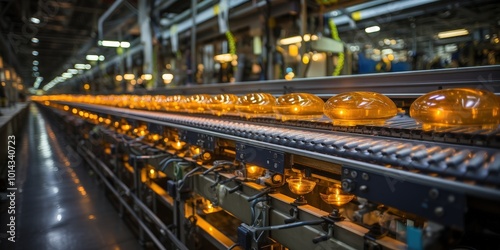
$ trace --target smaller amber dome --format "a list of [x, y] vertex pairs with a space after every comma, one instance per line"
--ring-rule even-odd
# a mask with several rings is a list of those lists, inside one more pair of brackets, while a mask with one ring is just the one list
[[208, 100], [207, 104], [207, 108], [212, 111], [212, 113], [219, 116], [226, 113], [235, 111], [235, 104], [237, 103], [238, 99], [237, 95], [231, 94], [219, 94], [214, 96], [213, 96]]
[[187, 112], [192, 113], [202, 113], [206, 110], [206, 106], [208, 101], [211, 97], [210, 95], [204, 94], [196, 94], [190, 96], [183, 100], [180, 104], [182, 109]]
[[165, 110], [170, 111], [180, 111], [181, 109], [181, 104], [186, 98], [185, 96], [179, 95], [174, 95], [170, 96], [167, 96], [165, 100], [162, 105]]
[[410, 116], [415, 119], [418, 123], [421, 123], [424, 130], [446, 127], [465, 126], [473, 126], [480, 127], [485, 129], [497, 127], [500, 123], [500, 101], [494, 94], [488, 91], [477, 89], [458, 88], [454, 89], [446, 89], [434, 91], [420, 97], [410, 106]]
[[373, 92], [349, 92], [345, 93], [342, 93], [330, 98], [324, 105], [324, 114], [332, 120], [334, 125], [344, 125], [351, 126], [367, 124], [381, 125], [384, 124], [385, 120], [392, 118], [397, 114], [397, 108], [393, 101], [387, 97], [381, 94]]
[[320, 98], [312, 94], [306, 93], [289, 93], [291, 94], [286, 94], [276, 99], [276, 103], [273, 109], [276, 114], [278, 119], [280, 119], [284, 121], [289, 120], [313, 120], [320, 119], [323, 115], [323, 111], [324, 101]]
[[240, 115], [247, 118], [258, 117], [273, 117], [274, 115], [273, 107], [275, 103], [275, 97], [268, 93], [251, 93], [246, 95], [238, 97], [238, 101], [235, 107], [238, 112], [240, 112]]

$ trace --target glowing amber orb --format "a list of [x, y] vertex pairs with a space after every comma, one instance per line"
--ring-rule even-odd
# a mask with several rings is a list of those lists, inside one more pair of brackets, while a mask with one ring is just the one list
[[231, 94], [220, 94], [213, 96], [208, 100], [207, 104], [207, 108], [213, 112], [213, 114], [220, 116], [221, 115], [226, 113], [235, 111], [235, 104], [237, 103], [238, 99], [239, 98], [235, 95]]
[[243, 96], [240, 96], [236, 105], [235, 106], [236, 110], [239, 111], [241, 115], [247, 118], [258, 117], [273, 117], [274, 115], [273, 107], [275, 103], [275, 97], [268, 93], [251, 93]]
[[186, 98], [185, 96], [179, 95], [175, 95], [171, 96], [167, 96], [165, 100], [162, 105], [165, 110], [170, 111], [180, 111], [181, 109], [181, 104]]
[[181, 102], [180, 103], [181, 108], [185, 111], [191, 113], [202, 113], [206, 110], [206, 106], [209, 99], [211, 98], [210, 95], [202, 94], [195, 94], [197, 95], [192, 95], [188, 97]]
[[313, 190], [316, 185], [316, 182], [309, 180], [301, 178], [289, 178], [287, 180], [290, 191], [298, 195], [304, 195], [309, 193]]
[[321, 200], [322, 199], [325, 203], [340, 207], [349, 202], [354, 198], [354, 195], [347, 193], [343, 191], [340, 185], [336, 184], [333, 185], [328, 187], [326, 194], [320, 193]]
[[410, 107], [410, 116], [420, 123], [425, 130], [445, 127], [468, 126], [480, 127], [484, 129], [489, 129], [497, 127], [500, 123], [500, 100], [492, 93], [485, 90], [475, 89], [457, 88], [455, 89], [445, 89], [431, 92], [418, 98]]
[[289, 93], [291, 94], [286, 94], [276, 99], [275, 107], [274, 105], [273, 109], [277, 116], [277, 118], [284, 121], [289, 120], [315, 120], [321, 118], [323, 115], [323, 111], [324, 101], [320, 98], [312, 94], [306, 93]]
[[387, 97], [381, 94], [373, 92], [347, 92], [334, 96], [327, 101], [324, 106], [324, 114], [332, 120], [334, 125], [344, 125], [351, 126], [367, 124], [371, 124], [380, 125], [384, 124], [385, 120], [392, 118], [397, 114], [397, 108], [393, 101]]

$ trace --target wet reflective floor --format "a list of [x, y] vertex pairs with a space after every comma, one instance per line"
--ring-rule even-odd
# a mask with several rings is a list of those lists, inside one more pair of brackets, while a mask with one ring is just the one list
[[[16, 206], [16, 242], [0, 249], [35, 249], [39, 250], [50, 249], [110, 249], [114, 250], [125, 249], [141, 249], [136, 238], [125, 224], [104, 194], [103, 190], [97, 183], [95, 178], [91, 178], [83, 161], [69, 145], [64, 135], [38, 109], [35, 105], [31, 105], [23, 134], [17, 141], [16, 172], [17, 181]], [[2, 236], [2, 245], [6, 239]]]

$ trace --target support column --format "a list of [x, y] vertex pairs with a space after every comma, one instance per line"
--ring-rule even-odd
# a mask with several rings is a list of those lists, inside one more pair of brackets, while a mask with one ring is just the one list
[[191, 58], [191, 62], [190, 66], [191, 68], [190, 75], [191, 83], [196, 83], [195, 79], [196, 75], [196, 52], [196, 34], [197, 30], [196, 25], [197, 5], [197, 1], [195, 0], [191, 0], [192, 20], [193, 23], [191, 27], [191, 50], [190, 48], [191, 54], [190, 53]]
[[[152, 32], [150, 22], [151, 21], [149, 16], [150, 10], [149, 11], [150, 6], [148, 6], [148, 0], [139, 0], [138, 9], [138, 19], [140, 27], [141, 33], [141, 42], [144, 46], [143, 53], [143, 74], [153, 74], [153, 49]], [[154, 86], [146, 86], [148, 89], [153, 87], [157, 87], [156, 81], [153, 80]]]

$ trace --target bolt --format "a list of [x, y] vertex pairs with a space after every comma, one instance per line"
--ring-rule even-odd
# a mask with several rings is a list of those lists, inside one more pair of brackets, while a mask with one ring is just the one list
[[453, 195], [449, 195], [448, 197], [448, 201], [449, 203], [453, 203], [455, 200], [455, 196]]
[[430, 190], [429, 193], [429, 197], [432, 199], [437, 199], [439, 195], [439, 191], [436, 189], [434, 188]]
[[351, 173], [351, 177], [354, 178], [358, 177], [357, 176], [357, 172], [353, 170]]
[[442, 217], [444, 213], [444, 211], [443, 207], [439, 206], [440, 207], [436, 207], [434, 210], [435, 215], [438, 217]]
[[359, 188], [359, 190], [363, 192], [367, 192], [368, 191], [368, 187], [365, 185], [361, 185]]
[[362, 173], [362, 178], [363, 180], [368, 181], [369, 179], [369, 175], [366, 173]]
[[343, 171], [345, 175], [348, 175], [349, 173], [349, 169], [344, 169]]

